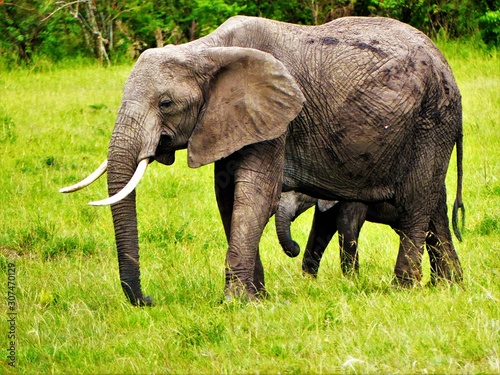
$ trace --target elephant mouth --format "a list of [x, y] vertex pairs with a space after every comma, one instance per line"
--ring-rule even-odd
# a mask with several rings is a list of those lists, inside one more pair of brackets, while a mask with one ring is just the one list
[[154, 160], [166, 165], [170, 165], [174, 163], [175, 159], [175, 153], [176, 149], [173, 145], [173, 137], [165, 133], [163, 133], [160, 137], [154, 156]]
[[154, 159], [155, 160], [162, 164], [167, 165], [172, 165], [175, 161], [175, 154], [173, 151], [172, 153], [164, 154], [159, 154], [161, 155], [155, 154]]

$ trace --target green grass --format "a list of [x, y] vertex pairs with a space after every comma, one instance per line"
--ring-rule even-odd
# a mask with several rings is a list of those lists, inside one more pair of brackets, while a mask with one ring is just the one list
[[[185, 152], [180, 152], [173, 167], [152, 164], [138, 189], [138, 204], [143, 288], [157, 302], [153, 308], [129, 307], [119, 285], [110, 209], [90, 207], [87, 202], [106, 196], [105, 180], [73, 195], [61, 195], [57, 189], [72, 183], [89, 173], [106, 157], [107, 145], [130, 66], [117, 66], [107, 69], [86, 66], [0, 72], [0, 147], [2, 166], [0, 173], [0, 258], [2, 298], [7, 299], [7, 264], [15, 263], [17, 274], [17, 372], [26, 373], [404, 373], [500, 373], [500, 59], [497, 53], [477, 50], [471, 46], [442, 43], [463, 93], [465, 144], [464, 200], [468, 211], [463, 243], [455, 243], [465, 271], [465, 286], [397, 290], [390, 285], [397, 251], [397, 237], [388, 227], [367, 223], [360, 238], [361, 264], [360, 278], [355, 281], [341, 277], [336, 238], [327, 250], [317, 281], [301, 276], [299, 258], [290, 259], [280, 250], [272, 221], [262, 237], [261, 248], [270, 298], [260, 303], [221, 303], [226, 245], [214, 198], [211, 166], [189, 170]], [[7, 305], [1, 304], [0, 373], [16, 372], [7, 364]], [[293, 223], [294, 236], [304, 246], [312, 217], [310, 211]], [[454, 157], [449, 168], [448, 194], [451, 207], [456, 185], [456, 166]], [[429, 278], [427, 258], [424, 262], [425, 280]]]

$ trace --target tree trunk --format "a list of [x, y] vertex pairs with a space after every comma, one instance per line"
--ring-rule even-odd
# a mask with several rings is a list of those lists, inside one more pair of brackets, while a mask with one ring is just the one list
[[160, 28], [157, 28], [155, 31], [156, 48], [157, 47], [159, 48], [164, 47], [164, 41], [162, 31]]
[[108, 66], [110, 66], [110, 61], [106, 52], [104, 44], [104, 40], [100, 31], [95, 17], [95, 13], [97, 10], [95, 3], [95, 0], [88, 0], [86, 4], [87, 4], [87, 8], [88, 20], [91, 28], [93, 41], [94, 41], [94, 54], [100, 65], [104, 64], [103, 63], [103, 59], [105, 58]]

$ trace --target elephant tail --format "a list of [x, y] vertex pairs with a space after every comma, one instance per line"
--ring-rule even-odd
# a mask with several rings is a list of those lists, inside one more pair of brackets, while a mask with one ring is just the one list
[[460, 226], [463, 231], [465, 224], [465, 207], [462, 200], [462, 190], [463, 168], [462, 162], [463, 158], [463, 134], [461, 131], [457, 138], [456, 145], [457, 167], [457, 187], [456, 198], [454, 204], [452, 215], [452, 224], [455, 235], [459, 241], [462, 241], [462, 237], [461, 232], [459, 228], [459, 209], [461, 212], [461, 221]]

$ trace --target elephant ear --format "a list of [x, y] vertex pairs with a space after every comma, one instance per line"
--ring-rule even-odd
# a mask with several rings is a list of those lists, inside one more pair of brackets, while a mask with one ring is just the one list
[[215, 67], [208, 91], [206, 106], [192, 134], [188, 144], [188, 163], [190, 167], [198, 167], [226, 157], [247, 145], [277, 138], [286, 132], [288, 125], [300, 112], [305, 100], [298, 85], [283, 64], [270, 54], [255, 49], [235, 47], [218, 47], [205, 50], [204, 55], [208, 60], [213, 62]]

